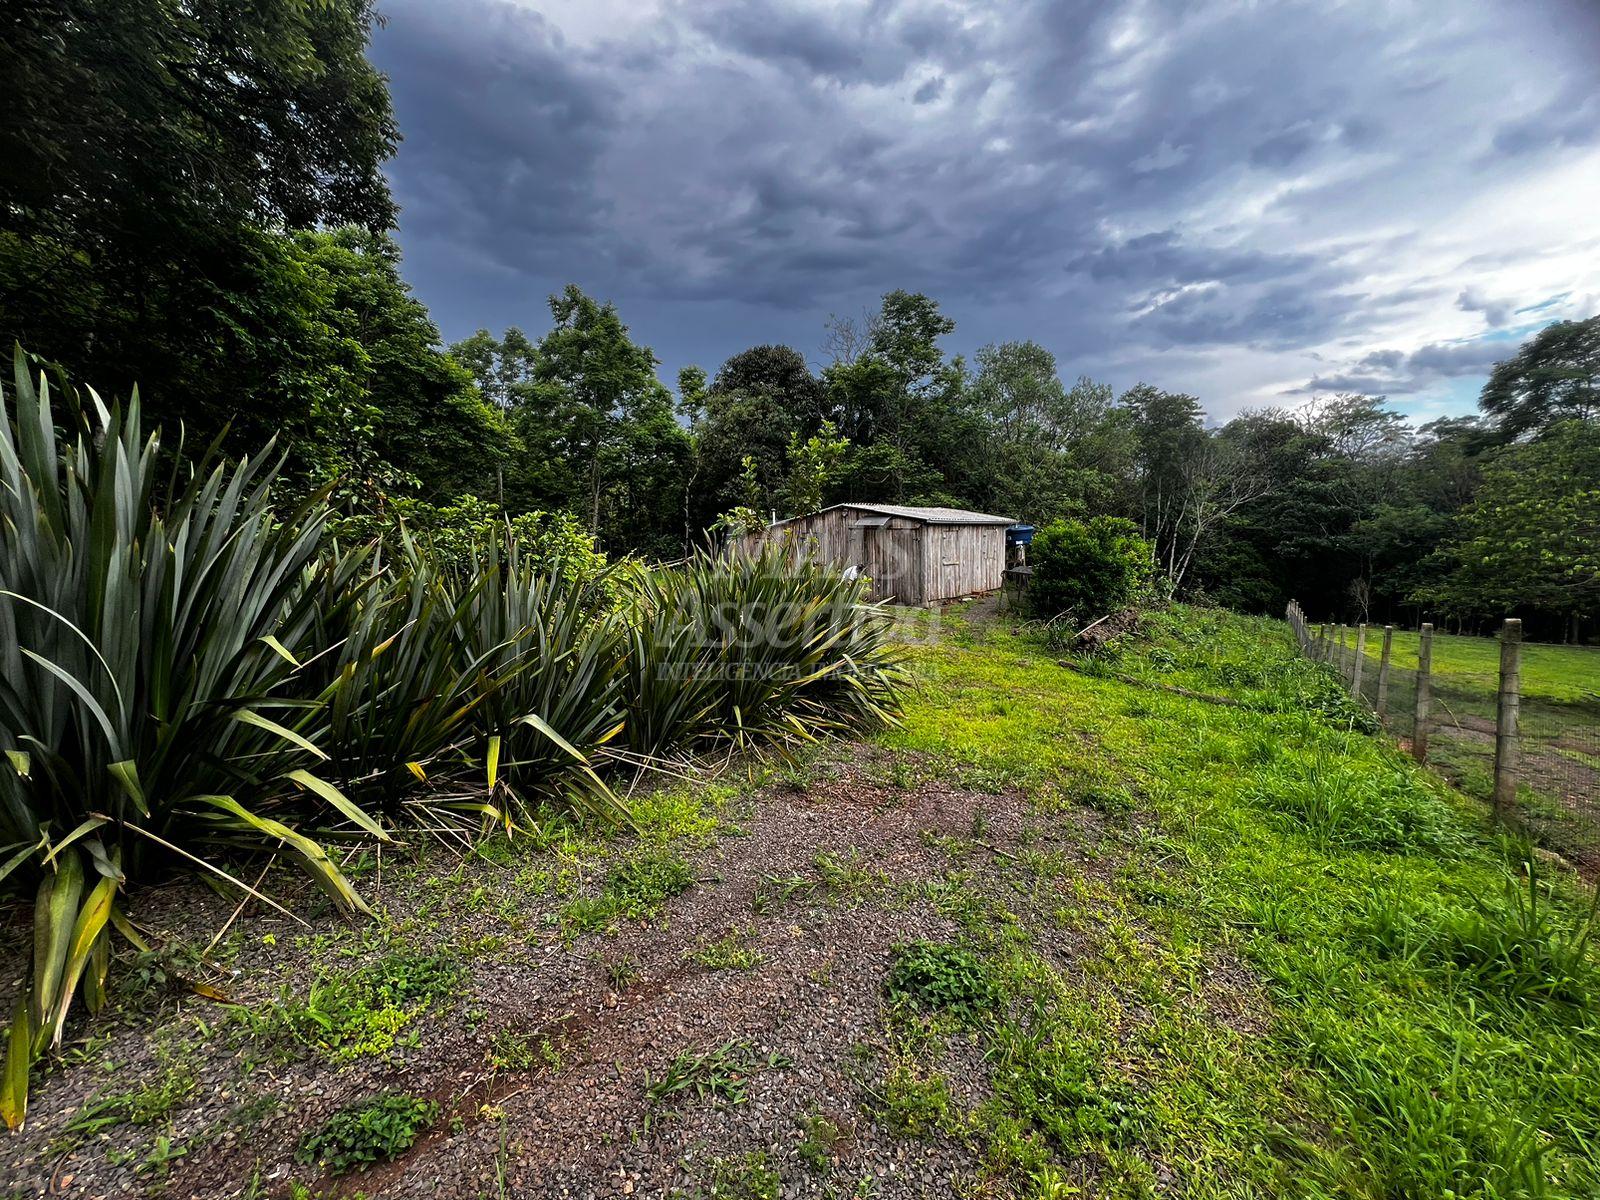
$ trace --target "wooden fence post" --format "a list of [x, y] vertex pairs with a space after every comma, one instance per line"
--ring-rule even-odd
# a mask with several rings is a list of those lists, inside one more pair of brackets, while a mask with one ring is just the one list
[[1431, 675], [1431, 659], [1433, 628], [1432, 623], [1423, 623], [1420, 628], [1416, 685], [1413, 738], [1413, 755], [1418, 763], [1427, 762]]
[[1351, 684], [1351, 693], [1353, 698], [1359, 701], [1361, 697], [1361, 685], [1364, 669], [1365, 647], [1367, 632], [1367, 625], [1363, 622], [1357, 626]]
[[1329, 660], [1329, 627], [1327, 623], [1321, 623], [1318, 638], [1318, 659], [1325, 662]]
[[1338, 626], [1338, 665], [1341, 676], [1345, 675], [1347, 668], [1346, 625], [1341, 622]]
[[1504, 821], [1515, 809], [1519, 751], [1520, 668], [1522, 637], [1522, 621], [1517, 618], [1507, 618], [1502, 627], [1495, 749], [1494, 810], [1497, 820]]
[[1385, 625], [1376, 694], [1375, 709], [1380, 718], [1386, 715], [1387, 709], [1389, 677], [1394, 626]]

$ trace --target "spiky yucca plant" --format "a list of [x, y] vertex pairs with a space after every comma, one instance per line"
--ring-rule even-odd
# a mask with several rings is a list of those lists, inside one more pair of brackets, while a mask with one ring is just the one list
[[257, 461], [162, 464], [157, 435], [144, 436], [136, 391], [124, 408], [69, 389], [54, 398], [72, 428], [58, 439], [46, 375], [34, 381], [18, 349], [12, 411], [0, 396], [0, 752], [0, 882], [36, 891], [35, 932], [29, 985], [13, 1019], [0, 1095], [0, 1115], [13, 1127], [23, 1119], [31, 1061], [59, 1039], [75, 993], [92, 1009], [102, 1004], [112, 928], [140, 941], [120, 907], [126, 884], [159, 864], [179, 863], [232, 880], [219, 858], [236, 848], [282, 848], [347, 909], [364, 905], [318, 843], [297, 829], [302, 817], [343, 822], [381, 839], [384, 831], [318, 774], [320, 726], [295, 707], [295, 677], [317, 622], [318, 573], [349, 568], [317, 561], [324, 510], [315, 501], [293, 513], [274, 513], [269, 496], [274, 472]]

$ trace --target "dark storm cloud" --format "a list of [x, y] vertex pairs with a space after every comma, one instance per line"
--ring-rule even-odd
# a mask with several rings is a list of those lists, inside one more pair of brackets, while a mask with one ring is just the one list
[[525, 270], [541, 263], [564, 265], [566, 245], [596, 239], [607, 230], [606, 195], [596, 176], [596, 150], [615, 123], [615, 92], [604, 81], [573, 67], [556, 28], [535, 12], [497, 0], [474, 3], [470, 21], [451, 5], [389, 4], [392, 23], [378, 41], [378, 63], [390, 75], [405, 141], [394, 176], [406, 236], [447, 241], [459, 249], [465, 262], [500, 259], [509, 248], [514, 265]]
[[[1005, 336], [1032, 336], [1077, 359], [1063, 369], [1143, 372], [1140, 361], [1215, 363], [1221, 385], [1253, 372], [1264, 354], [1349, 362], [1326, 379], [1415, 382], [1449, 375], [1442, 363], [1361, 364], [1393, 324], [1433, 305], [1448, 317], [1477, 312], [1495, 326], [1526, 294], [1445, 271], [1501, 248], [1475, 245], [1448, 262], [1416, 258], [1431, 207], [1487, 180], [1512, 156], [1523, 173], [1586, 144], [1600, 122], [1580, 59], [1552, 51], [1531, 74], [1505, 52], [1523, 26], [1494, 5], [1457, 5], [1448, 16], [1375, 0], [1333, 6], [1290, 3], [1267, 10], [1210, 0], [1033, 1], [845, 0], [841, 3], [596, 0], [520, 6], [493, 0], [388, 0], [373, 55], [390, 76], [405, 143], [393, 167], [409, 273], [448, 333], [539, 319], [527, 309], [571, 279], [616, 301], [638, 332], [674, 331], [655, 347], [670, 366], [786, 335], [810, 351], [826, 312], [852, 310], [893, 286], [925, 289], [943, 302], [968, 338], [988, 337], [1006, 312]], [[1532, 80], [1514, 105], [1507, 94], [1518, 69]], [[686, 317], [684, 304], [719, 314], [713, 324]], [[1506, 247], [1504, 271], [1527, 259]], [[1560, 50], [1557, 32], [1528, 31]]]
[[1495, 363], [1507, 357], [1515, 348], [1502, 339], [1448, 344], [1429, 344], [1409, 353], [1393, 350], [1374, 351], [1365, 355], [1348, 370], [1313, 377], [1305, 387], [1295, 390], [1308, 393], [1325, 392], [1357, 392], [1370, 395], [1411, 395], [1443, 380], [1487, 375]]

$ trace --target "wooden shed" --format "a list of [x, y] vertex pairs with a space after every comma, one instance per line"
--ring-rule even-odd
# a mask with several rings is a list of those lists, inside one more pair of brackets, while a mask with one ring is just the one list
[[747, 539], [746, 546], [757, 547], [777, 542], [799, 554], [859, 570], [872, 580], [871, 598], [909, 605], [933, 604], [1000, 588], [1006, 560], [1005, 534], [1011, 518], [948, 508], [866, 503], [846, 503], [774, 524]]

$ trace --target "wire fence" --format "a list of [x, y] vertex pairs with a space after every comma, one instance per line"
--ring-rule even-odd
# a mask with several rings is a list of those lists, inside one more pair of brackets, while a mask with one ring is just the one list
[[1348, 688], [1418, 760], [1434, 767], [1465, 792], [1492, 804], [1497, 817], [1516, 825], [1593, 876], [1600, 875], [1600, 648], [1522, 643], [1520, 620], [1507, 618], [1497, 638], [1442, 634], [1426, 623], [1417, 631], [1375, 626], [1311, 625], [1293, 602], [1286, 615], [1303, 653], [1336, 669]]

